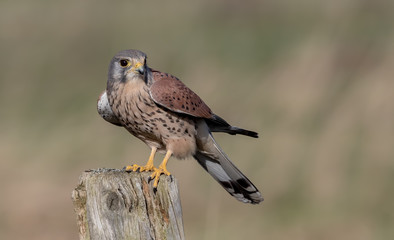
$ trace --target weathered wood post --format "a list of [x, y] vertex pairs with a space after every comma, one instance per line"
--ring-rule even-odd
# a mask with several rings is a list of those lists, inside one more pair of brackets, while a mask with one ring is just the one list
[[106, 169], [87, 170], [81, 175], [79, 184], [72, 193], [72, 198], [78, 222], [80, 238], [82, 240], [113, 239], [184, 239], [182, 213], [176, 179], [171, 176], [161, 176], [157, 191], [154, 192], [152, 185], [148, 181], [150, 173], [129, 173], [122, 170]]

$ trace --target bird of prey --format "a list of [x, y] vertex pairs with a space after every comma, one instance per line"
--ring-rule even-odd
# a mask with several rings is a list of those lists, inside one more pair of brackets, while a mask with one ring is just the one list
[[[146, 166], [131, 165], [126, 167], [126, 171], [152, 171], [151, 177], [154, 181], [153, 185], [156, 189], [161, 174], [170, 175], [166, 167], [167, 162], [171, 156], [181, 159], [194, 157], [198, 162], [214, 179], [220, 183], [225, 190], [241, 202], [256, 204], [263, 201], [262, 195], [249, 179], [232, 163], [213, 138], [212, 132], [224, 132], [232, 135], [239, 134], [257, 138], [258, 133], [232, 126], [219, 116], [214, 114], [208, 106], [203, 102], [199, 96], [187, 87], [177, 78], [169, 74], [155, 70], [147, 66], [147, 55], [139, 50], [125, 50], [116, 54], [110, 62], [108, 74], [107, 87], [98, 100], [98, 112], [105, 120], [115, 125], [123, 127], [133, 135], [147, 144], [152, 150]], [[156, 151], [166, 155], [158, 168], [154, 167], [153, 162]]]

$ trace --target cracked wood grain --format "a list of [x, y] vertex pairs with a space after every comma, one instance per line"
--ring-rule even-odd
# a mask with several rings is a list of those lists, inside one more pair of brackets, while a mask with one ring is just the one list
[[77, 215], [77, 222], [79, 229], [80, 240], [123, 239], [184, 239], [182, 213], [176, 179], [171, 176], [161, 176], [157, 191], [154, 191], [152, 185], [148, 181], [150, 173], [129, 173], [122, 170], [106, 169], [100, 169], [86, 171], [81, 175], [79, 183], [72, 193], [72, 198], [75, 211]]

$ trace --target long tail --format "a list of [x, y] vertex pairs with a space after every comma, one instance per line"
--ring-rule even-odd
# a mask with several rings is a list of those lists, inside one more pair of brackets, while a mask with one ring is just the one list
[[213, 138], [211, 134], [209, 134], [206, 144], [204, 144], [204, 149], [200, 149], [196, 152], [194, 156], [202, 167], [217, 181], [218, 181], [229, 194], [233, 196], [238, 200], [245, 203], [257, 204], [264, 200], [261, 194], [258, 190], [248, 178], [230, 161], [226, 155], [220, 148]]

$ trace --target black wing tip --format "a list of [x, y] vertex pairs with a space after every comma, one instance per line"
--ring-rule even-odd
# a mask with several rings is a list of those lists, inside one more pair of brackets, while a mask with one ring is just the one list
[[246, 135], [254, 138], [259, 138], [259, 136], [257, 132], [249, 131], [249, 133], [250, 134]]
[[232, 126], [230, 130], [231, 131], [230, 134], [239, 134], [255, 138], [259, 138], [258, 133], [256, 132], [247, 130]]
[[212, 114], [212, 116], [210, 119], [206, 119], [208, 125], [212, 133], [213, 132], [223, 132], [227, 133], [231, 135], [235, 135], [238, 134], [247, 136], [255, 138], [259, 138], [258, 133], [253, 131], [247, 130], [233, 126], [232, 126], [222, 118], [216, 114]]

